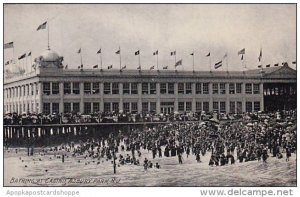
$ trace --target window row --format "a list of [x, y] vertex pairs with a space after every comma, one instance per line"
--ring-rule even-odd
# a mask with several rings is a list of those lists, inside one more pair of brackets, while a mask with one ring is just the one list
[[36, 84], [29, 84], [25, 85], [12, 88], [6, 88], [4, 92], [5, 92], [4, 96], [7, 98], [11, 98], [20, 97], [29, 96], [38, 95], [38, 88]]

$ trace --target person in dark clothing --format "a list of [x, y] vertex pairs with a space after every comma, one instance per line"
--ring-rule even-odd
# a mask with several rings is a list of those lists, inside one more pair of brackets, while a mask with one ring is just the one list
[[183, 162], [182, 159], [182, 155], [180, 154], [178, 154], [179, 165], [180, 164], [184, 163]]
[[289, 161], [289, 159], [291, 156], [291, 150], [290, 145], [287, 145], [286, 150], [286, 161]]
[[155, 159], [156, 153], [156, 148], [157, 147], [153, 146], [152, 151], [153, 159]]
[[197, 163], [201, 162], [200, 158], [200, 154], [198, 152], [196, 155], [196, 159]]
[[162, 156], [162, 150], [160, 146], [159, 145], [157, 149], [158, 151], [160, 159]]
[[[190, 153], [190, 147], [188, 146], [186, 150], [187, 157], [187, 159]], [[200, 158], [200, 155], [199, 156]]]

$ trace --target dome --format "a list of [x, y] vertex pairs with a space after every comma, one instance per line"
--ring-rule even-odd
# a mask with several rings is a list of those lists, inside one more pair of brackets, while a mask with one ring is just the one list
[[47, 50], [41, 54], [41, 56], [43, 60], [43, 61], [48, 62], [54, 62], [58, 60], [59, 60], [60, 57], [59, 56], [55, 51], [49, 50]]

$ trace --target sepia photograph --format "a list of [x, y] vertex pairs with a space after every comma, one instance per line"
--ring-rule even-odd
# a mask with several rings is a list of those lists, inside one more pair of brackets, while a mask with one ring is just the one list
[[3, 187], [297, 187], [297, 182], [297, 61], [297, 4], [111, 4], [20, 4], [5, 3], [3, 7], [3, 77], [2, 94], [3, 126]]

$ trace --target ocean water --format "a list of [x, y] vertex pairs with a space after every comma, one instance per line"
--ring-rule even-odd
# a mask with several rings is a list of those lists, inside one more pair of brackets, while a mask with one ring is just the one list
[[[292, 154], [290, 161], [286, 162], [284, 158], [279, 160], [270, 156], [266, 163], [255, 161], [240, 163], [236, 162], [235, 164], [231, 165], [212, 167], [208, 166], [208, 162], [210, 153], [201, 158], [201, 163], [196, 162], [195, 156], [191, 155], [187, 158], [186, 154], [183, 154], [183, 164], [178, 164], [178, 157], [165, 157], [152, 159], [152, 153], [142, 149], [142, 155], [139, 159], [141, 164], [140, 166], [126, 164], [117, 166], [115, 175], [113, 172], [113, 164], [105, 159], [98, 160], [87, 157], [85, 160], [84, 155], [76, 157], [72, 157], [69, 153], [60, 151], [55, 154], [68, 154], [63, 164], [61, 158], [56, 158], [53, 152], [47, 154], [43, 156], [37, 150], [33, 156], [27, 156], [25, 149], [19, 149], [18, 153], [15, 153], [15, 149], [4, 150], [4, 185], [7, 186], [201, 186], [292, 186], [296, 186], [296, 155]], [[154, 164], [158, 163], [161, 169], [151, 168], [144, 171], [143, 163], [145, 156]], [[132, 153], [126, 151], [117, 153], [125, 156]]]

